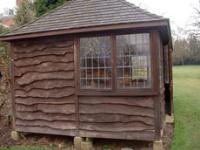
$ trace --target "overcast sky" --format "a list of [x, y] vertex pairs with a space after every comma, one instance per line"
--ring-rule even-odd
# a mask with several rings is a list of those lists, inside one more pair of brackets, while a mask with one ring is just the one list
[[4, 9], [5, 8], [11, 8], [15, 7], [15, 1], [17, 0], [0, 0], [0, 11], [1, 13]]
[[185, 29], [189, 29], [192, 24], [194, 23], [194, 19], [195, 13], [196, 13], [194, 8], [198, 8], [198, 1], [200, 0], [126, 0], [128, 1], [144, 8], [153, 13], [155, 13], [159, 15], [161, 15], [170, 19], [171, 25], [174, 30], [178, 27]]
[[[155, 13], [162, 16], [170, 18], [172, 26], [172, 27], [174, 30], [177, 26], [185, 29], [189, 26], [191, 25], [192, 21], [195, 11], [194, 12], [194, 7], [197, 7], [198, 1], [199, 0], [126, 0], [137, 5], [150, 11], [150, 12]], [[15, 7], [15, 1], [17, 0], [0, 0], [0, 12], [2, 12], [4, 8], [11, 8]]]

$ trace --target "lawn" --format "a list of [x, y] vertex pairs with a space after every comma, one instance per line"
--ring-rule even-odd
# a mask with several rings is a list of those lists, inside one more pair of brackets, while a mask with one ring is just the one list
[[174, 67], [173, 72], [174, 70], [174, 104], [175, 122], [175, 126], [174, 137], [172, 146], [172, 150], [200, 150], [200, 66], [186, 66], [182, 67]]

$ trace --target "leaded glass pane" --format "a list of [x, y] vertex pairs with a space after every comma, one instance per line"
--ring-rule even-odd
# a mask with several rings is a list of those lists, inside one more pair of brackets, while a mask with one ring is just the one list
[[137, 34], [119, 35], [116, 37], [117, 57], [117, 67], [116, 65], [117, 71], [117, 78], [116, 76], [117, 82], [117, 86], [119, 89], [136, 88], [147, 88], [151, 87], [151, 75], [150, 46], [150, 37], [148, 33], [145, 33], [141, 34]]
[[80, 84], [81, 89], [111, 89], [112, 85], [111, 84], [111, 79], [112, 81], [111, 74], [112, 69], [111, 66], [111, 55], [112, 45], [111, 38], [106, 36], [102, 36], [104, 37], [97, 37], [81, 38], [80, 41], [80, 80], [81, 86]]

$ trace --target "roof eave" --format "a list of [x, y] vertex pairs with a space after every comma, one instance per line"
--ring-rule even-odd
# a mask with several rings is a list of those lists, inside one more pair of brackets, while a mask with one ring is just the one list
[[[131, 28], [137, 28], [154, 27], [158, 27], [165, 26], [169, 29], [170, 29], [169, 22], [169, 20], [168, 19], [165, 19], [156, 21], [151, 21], [132, 23], [120, 24], [104, 25], [94, 26], [78, 28], [65, 29], [59, 30], [50, 31], [40, 32], [28, 33], [20, 34], [6, 35], [0, 36], [0, 41], [5, 41], [9, 42], [10, 41], [23, 39], [34, 38], [40, 37], [57, 35], [70, 34], [81, 33], [90, 32], [94, 32], [110, 30], [126, 29]], [[169, 35], [171, 35], [170, 32]]]

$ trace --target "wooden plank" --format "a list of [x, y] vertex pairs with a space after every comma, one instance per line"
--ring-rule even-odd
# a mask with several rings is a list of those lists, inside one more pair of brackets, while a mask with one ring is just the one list
[[116, 104], [128, 106], [136, 106], [140, 107], [139, 106], [143, 107], [152, 108], [153, 110], [154, 105], [154, 101], [152, 97], [93, 97], [89, 96], [87, 97], [80, 97], [79, 99], [79, 103], [82, 104], [94, 105], [101, 104], [108, 104], [112, 105]]
[[111, 123], [88, 123], [88, 122], [86, 123], [80, 122], [80, 129], [91, 131], [100, 131], [117, 132], [126, 132], [131, 131], [131, 132], [135, 131], [139, 131], [152, 130], [154, 129], [154, 126], [148, 125], [143, 122], [140, 122], [136, 121], [138, 122], [133, 122], [123, 123], [119, 122]]
[[71, 136], [75, 136], [75, 132], [74, 128], [73, 130], [66, 130], [54, 129], [46, 127], [36, 127], [22, 126], [18, 126], [18, 124], [16, 127], [16, 131], [20, 132], [31, 133], [35, 133], [39, 134], [37, 133], [46, 134], [60, 135]]
[[60, 130], [72, 130], [76, 128], [75, 123], [76, 122], [68, 121], [55, 121], [51, 122], [53, 121], [48, 122], [50, 121], [38, 120], [31, 121], [16, 119], [16, 125], [21, 126], [37, 127], [42, 127], [46, 128], [46, 127], [48, 128]]
[[75, 118], [75, 114], [65, 115], [67, 114], [60, 114], [54, 113], [56, 114], [51, 114], [39, 112], [25, 112], [27, 113], [21, 112], [16, 112], [16, 118], [22, 120], [28, 120], [30, 121], [41, 120], [50, 122], [55, 121], [55, 122], [58, 121], [76, 121]]
[[76, 85], [75, 84], [74, 80], [68, 80], [58, 79], [50, 80], [46, 79], [48, 80], [36, 81], [30, 84], [24, 86], [16, 85], [16, 90], [20, 90], [20, 89], [24, 91], [28, 92], [33, 89], [43, 89], [48, 90], [58, 88], [68, 88], [66, 87], [72, 88]]
[[17, 67], [23, 67], [35, 65], [38, 65], [45, 62], [50, 62], [54, 63], [52, 62], [58, 63], [65, 62], [63, 63], [73, 62], [73, 57], [74, 57], [72, 53], [67, 53], [67, 54], [59, 56], [55, 55], [50, 55], [40, 56], [32, 58], [26, 58], [20, 59], [15, 61], [14, 64]]
[[38, 98], [36, 97], [41, 98], [60, 98], [69, 96], [74, 95], [75, 91], [74, 92], [74, 88], [56, 88], [54, 89], [47, 90], [43, 89], [32, 89], [32, 90], [28, 92], [20, 90], [15, 90], [15, 97], [33, 97], [34, 99], [34, 97]]
[[58, 104], [57, 105], [61, 104], [59, 105], [64, 104], [73, 104], [75, 103], [75, 99], [73, 94], [72, 96], [70, 96], [59, 98], [41, 98], [25, 97], [15, 98], [15, 103], [25, 105], [43, 104], [56, 104], [54, 105]]
[[66, 71], [72, 71], [74, 70], [74, 66], [73, 62], [67, 63], [58, 63], [52, 62], [54, 63], [50, 62], [45, 62], [43, 63], [42, 63], [38, 65], [31, 66], [25, 67], [15, 67], [14, 72], [15, 70], [15, 75], [17, 76], [21, 76], [30, 72], [34, 72], [43, 73], [50, 72], [55, 71], [53, 72]]
[[117, 97], [115, 96], [124, 97], [122, 96], [128, 97], [132, 96], [133, 97], [140, 97], [147, 96], [145, 97], [152, 96], [158, 96], [159, 94], [159, 92], [157, 91], [153, 91], [153, 90], [149, 88], [147, 89], [133, 89], [135, 90], [130, 89], [126, 89], [122, 90], [118, 89], [118, 90], [114, 92], [111, 90], [106, 91], [96, 90], [84, 90], [86, 89], [80, 90], [79, 88], [78, 95], [81, 96], [104, 96]]
[[73, 45], [73, 41], [69, 41], [69, 39], [66, 43], [66, 41], [58, 41], [56, 40], [51, 43], [44, 42], [47, 41], [47, 39], [45, 39], [45, 41], [41, 41], [41, 40], [36, 42], [28, 41], [23, 41], [19, 44], [16, 44], [16, 48], [14, 49], [14, 53], [19, 54], [25, 54], [34, 52], [39, 51], [46, 50], [44, 49], [59, 48], [66, 48], [64, 49], [71, 48]]
[[112, 114], [88, 114], [90, 115], [86, 114], [80, 114], [80, 122], [97, 123], [114, 123], [118, 122], [121, 123], [138, 122], [143, 122], [145, 124], [152, 126], [154, 126], [154, 119], [153, 117], [138, 115], [128, 115]]
[[74, 72], [67, 72], [61, 71], [59, 72], [52, 72], [44, 73], [34, 72], [30, 72], [26, 74], [25, 74], [21, 77], [16, 79], [17, 84], [21, 85], [25, 85], [30, 84], [36, 81], [48, 80], [55, 79], [55, 80], [58, 79], [63, 79], [67, 80], [74, 79]]
[[117, 104], [108, 105], [108, 104], [89, 105], [84, 104], [80, 104], [79, 110], [80, 114], [97, 114], [102, 113], [107, 114], [116, 114], [133, 115], [142, 115], [152, 117], [154, 116], [154, 110], [152, 109], [147, 108], [143, 107], [129, 106], [125, 106]]
[[63, 48], [48, 48], [50, 49], [46, 49], [42, 51], [37, 51], [33, 53], [18, 54], [14, 54], [14, 59], [17, 60], [24, 58], [34, 58], [40, 56], [46, 56], [51, 55], [62, 56], [70, 52], [73, 52], [73, 48], [69, 49]]
[[55, 108], [55, 105], [41, 104], [36, 104], [32, 106], [26, 106], [18, 104], [16, 104], [16, 111], [21, 112], [25, 112], [23, 113], [30, 112], [40, 112], [52, 114], [58, 113], [59, 114], [74, 114], [75, 112], [75, 105], [73, 104], [57, 105]]
[[48, 45], [52, 43], [53, 44], [57, 42], [58, 43], [63, 43], [67, 41], [69, 42], [73, 42], [73, 38], [72, 36], [60, 35], [56, 35], [58, 36], [53, 36], [50, 38], [44, 37], [46, 38], [42, 37], [40, 37], [33, 39], [35, 40], [29, 39], [18, 40], [14, 41], [16, 45], [17, 46], [21, 46], [25, 47], [29, 45], [41, 44]]
[[150, 141], [154, 141], [155, 133], [155, 131], [153, 130], [140, 132], [136, 131], [138, 132], [130, 132], [132, 131], [124, 132], [107, 132], [99, 131], [101, 132], [94, 131], [80, 130], [79, 132], [79, 136], [81, 137], [98, 138], [115, 139], [135, 140]]

